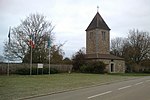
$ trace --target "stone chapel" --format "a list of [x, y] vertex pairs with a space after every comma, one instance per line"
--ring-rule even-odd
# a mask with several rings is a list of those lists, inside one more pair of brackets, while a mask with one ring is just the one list
[[85, 56], [87, 60], [100, 61], [104, 62], [107, 66], [106, 67], [106, 71], [109, 73], [124, 73], [125, 71], [125, 63], [124, 59], [110, 54], [110, 30], [111, 30], [105, 22], [103, 18], [101, 16], [97, 10], [97, 12], [95, 16], [85, 31], [86, 31], [86, 56]]

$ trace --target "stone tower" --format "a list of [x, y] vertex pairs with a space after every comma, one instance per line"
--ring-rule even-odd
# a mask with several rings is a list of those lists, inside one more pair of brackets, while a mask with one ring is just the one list
[[103, 19], [99, 13], [98, 11], [95, 16], [89, 25], [86, 30], [86, 54], [109, 54], [110, 52], [110, 29]]
[[106, 66], [105, 71], [109, 73], [124, 73], [125, 71], [125, 62], [123, 58], [118, 57], [111, 54], [110, 53], [110, 29], [103, 19], [99, 13], [98, 11], [89, 25], [86, 30], [86, 53], [85, 57], [87, 61], [97, 61], [97, 62], [101, 61], [106, 64]]

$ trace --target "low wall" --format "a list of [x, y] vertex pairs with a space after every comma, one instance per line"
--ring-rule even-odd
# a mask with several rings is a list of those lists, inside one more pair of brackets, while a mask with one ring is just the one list
[[[26, 68], [30, 68], [30, 64], [18, 63], [20, 64], [9, 64], [9, 70], [10, 74], [14, 73], [17, 69]], [[53, 68], [54, 68], [61, 72], [67, 72], [71, 71], [73, 66], [71, 65], [55, 65], [57, 64], [53, 65], [55, 64], [50, 64], [50, 67]], [[8, 64], [0, 64], [0, 75], [4, 74], [8, 74], [7, 73]], [[43, 68], [48, 68], [49, 66], [49, 64], [43, 64]], [[32, 64], [32, 68], [37, 68], [38, 64]]]

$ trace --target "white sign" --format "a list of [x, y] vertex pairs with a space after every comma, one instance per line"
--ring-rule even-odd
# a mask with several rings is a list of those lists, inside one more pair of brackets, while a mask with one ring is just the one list
[[38, 64], [38, 68], [43, 68], [43, 64]]

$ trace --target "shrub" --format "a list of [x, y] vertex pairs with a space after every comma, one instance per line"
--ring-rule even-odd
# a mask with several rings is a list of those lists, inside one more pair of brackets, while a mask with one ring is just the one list
[[104, 73], [104, 71], [106, 66], [103, 62], [97, 61], [92, 61], [88, 62], [84, 65], [80, 67], [80, 71], [83, 73], [96, 73], [96, 74], [100, 73]]
[[83, 73], [92, 73], [94, 68], [91, 67], [93, 66], [90, 66], [84, 65], [80, 67], [80, 71]]
[[145, 70], [142, 72], [146, 73], [149, 73], [150, 75], [150, 69], [149, 70]]
[[72, 58], [73, 70], [77, 72], [80, 71], [80, 67], [84, 65], [85, 65], [85, 52], [84, 48], [80, 49], [79, 51], [74, 54]]
[[30, 73], [30, 69], [28, 68], [19, 68], [21, 69], [17, 69], [15, 73], [15, 74], [24, 75], [29, 75]]
[[[58, 73], [58, 70], [54, 68], [50, 68], [50, 74], [54, 74]], [[49, 74], [49, 68], [44, 68], [43, 70], [43, 74]]]

